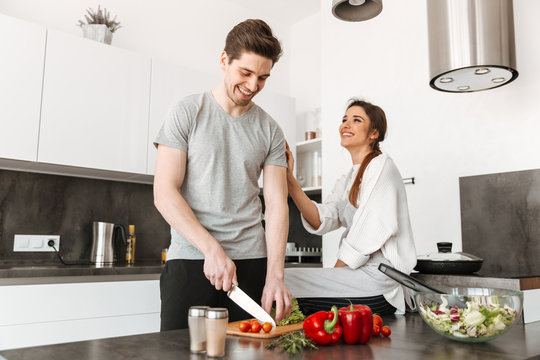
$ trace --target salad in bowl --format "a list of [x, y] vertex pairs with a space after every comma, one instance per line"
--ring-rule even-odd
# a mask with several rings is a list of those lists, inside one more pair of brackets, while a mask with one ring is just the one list
[[521, 291], [499, 289], [477, 288], [451, 288], [448, 294], [428, 293], [417, 293], [415, 297], [420, 315], [425, 322], [438, 333], [454, 340], [469, 342], [480, 342], [494, 339], [505, 333], [515, 322], [521, 314], [523, 295]]

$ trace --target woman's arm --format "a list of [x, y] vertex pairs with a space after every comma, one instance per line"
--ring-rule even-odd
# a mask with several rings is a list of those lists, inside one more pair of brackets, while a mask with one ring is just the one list
[[321, 223], [319, 212], [317, 207], [305, 193], [297, 181], [293, 174], [294, 164], [294, 159], [287, 142], [286, 146], [287, 166], [288, 166], [287, 173], [287, 181], [288, 191], [296, 206], [299, 210], [306, 221], [316, 230], [320, 227]]

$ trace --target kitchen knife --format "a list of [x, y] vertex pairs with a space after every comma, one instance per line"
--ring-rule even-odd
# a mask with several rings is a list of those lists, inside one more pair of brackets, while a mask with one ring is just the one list
[[276, 324], [272, 317], [259, 305], [244, 292], [238, 286], [232, 285], [231, 289], [228, 291], [227, 296], [243, 309], [262, 323], [267, 322], [271, 323], [273, 327], [276, 327]]

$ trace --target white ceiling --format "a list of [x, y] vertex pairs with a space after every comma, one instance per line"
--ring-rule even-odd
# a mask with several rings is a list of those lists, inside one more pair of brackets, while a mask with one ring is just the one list
[[263, 12], [268, 15], [269, 18], [278, 19], [285, 24], [291, 25], [303, 19], [304, 18], [314, 14], [320, 9], [320, 0], [229, 0], [229, 1], [249, 9], [252, 9]]

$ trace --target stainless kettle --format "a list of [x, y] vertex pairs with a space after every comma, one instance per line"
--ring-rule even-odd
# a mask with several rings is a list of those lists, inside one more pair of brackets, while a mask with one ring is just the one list
[[120, 231], [121, 237], [124, 245], [127, 245], [126, 240], [126, 234], [123, 225], [103, 222], [93, 222], [93, 238], [90, 261], [98, 265], [109, 264], [116, 262], [116, 259], [114, 251], [114, 242], [117, 231]]

